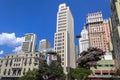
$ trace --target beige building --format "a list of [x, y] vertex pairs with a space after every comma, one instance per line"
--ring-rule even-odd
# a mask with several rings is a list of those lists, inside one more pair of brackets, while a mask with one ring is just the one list
[[102, 12], [98, 12], [94, 13], [90, 13], [87, 15], [86, 24], [87, 28], [88, 28], [89, 42], [89, 47], [96, 47], [102, 49], [103, 51], [107, 51], [109, 49], [110, 37], [110, 33], [108, 20], [103, 19], [105, 20], [103, 20]]
[[76, 61], [75, 56], [75, 51], [74, 36], [74, 22], [73, 17], [70, 10], [68, 6], [65, 5], [67, 4], [60, 4], [59, 7], [57, 15], [57, 27], [55, 35], [54, 44], [54, 49], [61, 57], [61, 64], [64, 69], [65, 74], [68, 74], [70, 66], [71, 68], [75, 68], [76, 66], [75, 61], [76, 63], [75, 59]]
[[22, 45], [22, 49], [16, 53], [15, 54], [11, 54], [7, 55], [0, 59], [0, 80], [19, 80], [19, 77], [23, 76], [25, 73], [26, 72], [30, 70], [38, 69], [38, 68], [40, 61], [40, 60], [44, 60], [45, 59], [43, 55], [38, 52], [35, 52], [35, 44], [36, 46], [35, 41], [36, 43], [35, 39], [36, 41], [35, 37], [36, 38], [35, 34], [26, 34], [25, 36], [25, 40]]
[[45, 39], [41, 39], [43, 40], [40, 40], [39, 47], [39, 51], [42, 51], [47, 49], [50, 48], [50, 42]]
[[116, 63], [115, 61], [116, 65], [116, 67], [120, 67], [120, 0], [111, 0], [111, 26], [112, 24], [111, 28], [111, 32], [112, 36], [111, 36], [113, 47], [113, 51]]
[[25, 39], [22, 44], [22, 51], [25, 52], [30, 52], [34, 53], [35, 52], [36, 42], [36, 35], [31, 33], [29, 34], [25, 34]]

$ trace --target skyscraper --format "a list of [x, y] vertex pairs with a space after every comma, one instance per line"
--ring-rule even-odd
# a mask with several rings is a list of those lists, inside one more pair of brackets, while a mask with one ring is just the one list
[[76, 62], [75, 59], [75, 51], [74, 36], [74, 22], [73, 17], [69, 8], [65, 3], [61, 4], [60, 3], [57, 15], [57, 27], [55, 35], [54, 45], [54, 49], [61, 57], [61, 64], [64, 69], [65, 74], [67, 74], [69, 71], [70, 66], [71, 68], [75, 68], [76, 67], [75, 62]]
[[111, 31], [111, 33], [112, 37], [111, 35], [112, 39], [111, 37], [113, 46], [113, 51], [116, 63], [116, 66], [117, 68], [120, 67], [120, 0], [111, 0], [111, 28], [112, 26]]
[[79, 40], [80, 52], [80, 53], [83, 52], [83, 51], [88, 49], [89, 47], [89, 42], [88, 35], [88, 31], [84, 25], [84, 28], [81, 33], [81, 38]]
[[104, 19], [103, 21], [102, 12], [97, 12], [95, 13], [91, 13], [87, 15], [86, 23], [87, 29], [88, 27], [89, 41], [89, 47], [96, 47], [102, 49], [103, 51], [107, 51], [109, 47], [110, 37], [110, 33], [108, 20], [106, 19], [107, 20]]
[[28, 33], [30, 34], [25, 34], [25, 40], [22, 44], [22, 51], [25, 52], [35, 52], [36, 42], [36, 35], [32, 33]]
[[40, 40], [39, 47], [39, 51], [46, 50], [44, 49], [50, 48], [50, 42], [45, 39], [41, 39], [43, 40]]

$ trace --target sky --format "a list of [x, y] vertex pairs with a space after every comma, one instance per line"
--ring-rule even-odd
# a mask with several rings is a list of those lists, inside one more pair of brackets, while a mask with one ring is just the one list
[[[24, 39], [24, 35], [27, 33], [35, 33], [37, 36], [37, 49], [39, 45], [39, 41], [42, 39], [46, 39], [51, 43], [51, 47], [54, 47], [54, 34], [56, 31], [56, 22], [57, 18], [58, 6], [63, 3], [66, 3], [67, 6], [69, 6], [73, 16], [74, 20], [74, 36], [79, 35], [86, 21], [86, 16], [88, 13], [92, 13], [101, 11], [103, 14], [103, 18], [107, 19], [108, 18], [109, 18], [111, 14], [110, 11], [110, 0], [0, 0], [0, 57], [13, 53], [14, 53], [20, 49], [21, 44]], [[78, 45], [78, 39], [75, 38], [75, 44]]]

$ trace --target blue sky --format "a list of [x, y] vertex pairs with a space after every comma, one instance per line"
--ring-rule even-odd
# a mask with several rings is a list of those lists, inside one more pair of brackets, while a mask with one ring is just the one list
[[[89, 13], [101, 11], [103, 13], [103, 17], [105, 18], [109, 18], [110, 16], [110, 0], [0, 0], [0, 56], [3, 56], [10, 53], [14, 53], [14, 49], [16, 49], [20, 44], [23, 38], [24, 34], [29, 33], [35, 33], [37, 36], [37, 47], [39, 44], [39, 40], [43, 39], [47, 39], [51, 43], [51, 47], [53, 47], [54, 41], [54, 34], [56, 31], [56, 21], [58, 8], [59, 4], [64, 3], [66, 3], [70, 8], [74, 18], [74, 27], [75, 35], [76, 35], [80, 34], [81, 30], [82, 30], [86, 19], [86, 15]], [[75, 41], [76, 45], [78, 44], [78, 40], [76, 38]]]

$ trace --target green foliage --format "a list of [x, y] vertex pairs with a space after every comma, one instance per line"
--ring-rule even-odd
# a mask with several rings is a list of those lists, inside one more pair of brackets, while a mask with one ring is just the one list
[[36, 71], [28, 71], [25, 75], [20, 78], [20, 80], [36, 80]]
[[52, 61], [50, 65], [48, 66], [46, 62], [43, 62], [41, 63], [39, 68], [37, 72], [37, 80], [44, 80], [43, 76], [44, 77], [47, 76], [48, 80], [56, 80], [54, 79], [63, 80], [65, 79], [65, 75], [63, 71], [63, 69], [60, 63], [56, 61]]
[[86, 80], [89, 75], [92, 74], [92, 70], [91, 70], [84, 68], [76, 68], [72, 70], [70, 75], [72, 75], [70, 76], [74, 79], [81, 80]]
[[45, 61], [41, 61], [40, 65], [39, 63], [39, 68], [36, 72], [37, 80], [44, 80], [44, 78], [43, 77], [49, 74], [49, 69], [47, 63]]
[[25, 75], [20, 78], [20, 80], [44, 80], [46, 76], [48, 80], [57, 80], [55, 79], [60, 80], [65, 80], [65, 75], [63, 71], [63, 69], [60, 63], [56, 61], [52, 61], [52, 63], [48, 66], [46, 62], [44, 62], [44, 61], [40, 63], [39, 68], [38, 70], [34, 71], [28, 71]]
[[115, 75], [120, 76], [120, 68], [118, 68]]
[[49, 67], [50, 72], [49, 79], [52, 80], [56, 80], [54, 79], [61, 80], [65, 80], [65, 75], [63, 71], [63, 69], [60, 63], [56, 61], [52, 61], [52, 62]]

